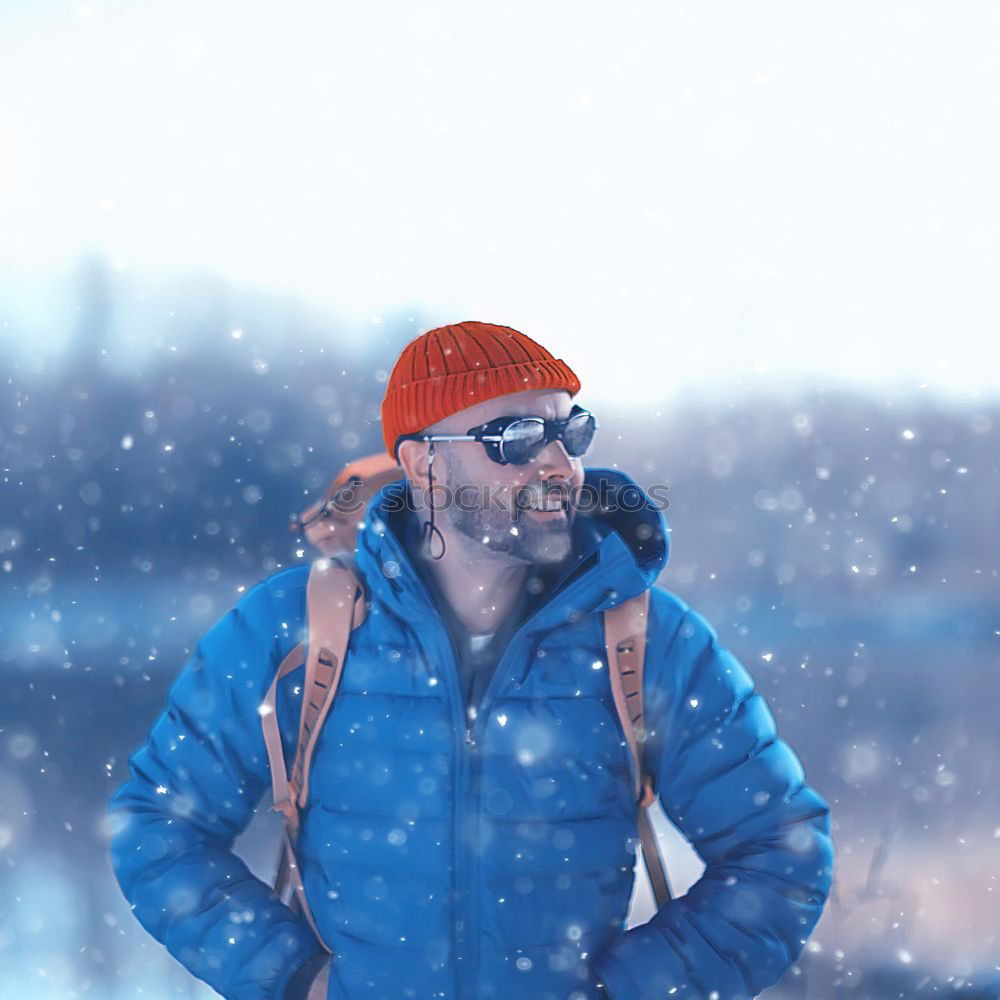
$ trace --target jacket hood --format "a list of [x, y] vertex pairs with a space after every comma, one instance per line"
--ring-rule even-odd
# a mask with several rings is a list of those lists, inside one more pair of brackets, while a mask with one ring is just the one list
[[[601, 611], [622, 602], [653, 585], [669, 560], [669, 527], [664, 516], [649, 495], [630, 476], [616, 469], [586, 467], [580, 501], [572, 527], [573, 549], [536, 619], [538, 628], [550, 628], [573, 616]], [[399, 479], [383, 487], [369, 502], [358, 536], [355, 561], [371, 594], [380, 598], [398, 613], [420, 622], [432, 598], [404, 546], [401, 535], [408, 511], [406, 479]]]

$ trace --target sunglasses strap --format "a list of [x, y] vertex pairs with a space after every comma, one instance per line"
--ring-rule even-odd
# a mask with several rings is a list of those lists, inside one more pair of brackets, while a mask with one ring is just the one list
[[[446, 543], [443, 535], [434, 523], [435, 518], [433, 490], [433, 462], [435, 455], [435, 444], [433, 440], [429, 442], [428, 489], [428, 501], [430, 512], [430, 519], [424, 522], [422, 537], [422, 542], [425, 550], [434, 560], [439, 560], [445, 555]], [[431, 551], [432, 540], [435, 533], [440, 540], [441, 545], [440, 554], [434, 555]]]

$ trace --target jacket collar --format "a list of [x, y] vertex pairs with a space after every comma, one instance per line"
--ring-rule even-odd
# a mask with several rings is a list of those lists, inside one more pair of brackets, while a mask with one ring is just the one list
[[[663, 514], [639, 485], [621, 470], [586, 467], [583, 496], [589, 501], [586, 509], [578, 510], [574, 519], [572, 551], [561, 574], [538, 610], [531, 617], [531, 632], [545, 630], [587, 614], [606, 610], [653, 585], [669, 558], [669, 527]], [[406, 479], [399, 479], [383, 487], [369, 502], [358, 536], [354, 560], [370, 595], [418, 628], [433, 623], [427, 619], [439, 617], [430, 593], [399, 537], [408, 512]]]

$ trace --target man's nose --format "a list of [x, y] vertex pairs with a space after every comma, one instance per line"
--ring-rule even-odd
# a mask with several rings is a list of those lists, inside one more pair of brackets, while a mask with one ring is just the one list
[[536, 459], [536, 471], [539, 476], [561, 476], [565, 478], [570, 478], [574, 472], [572, 460], [561, 441], [557, 440], [549, 442]]

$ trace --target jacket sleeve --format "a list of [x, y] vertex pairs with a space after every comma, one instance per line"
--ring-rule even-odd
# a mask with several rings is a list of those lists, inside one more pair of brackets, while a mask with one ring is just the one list
[[820, 916], [831, 887], [834, 857], [828, 803], [806, 783], [802, 764], [790, 746], [776, 735], [775, 720], [748, 671], [718, 640], [716, 632], [700, 614], [687, 606], [664, 642], [654, 639], [657, 614], [653, 612], [644, 687], [646, 740], [643, 745], [645, 767], [653, 775], [662, 808], [707, 865], [700, 879], [684, 896], [668, 900], [646, 924], [627, 929], [596, 957], [593, 964], [612, 998], [646, 999], [672, 997], [705, 1000], [747, 1000], [777, 982], [799, 955]]
[[232, 848], [235, 839], [247, 826], [271, 779], [258, 709], [280, 662], [281, 644], [267, 581], [260, 581], [201, 638], [170, 690], [165, 709], [153, 725], [146, 742], [129, 757], [130, 776], [114, 793], [109, 802], [111, 864], [117, 880], [141, 925], [194, 976], [231, 1000], [280, 1000], [291, 976], [322, 947], [306, 922], [278, 899], [272, 888], [253, 876]]

